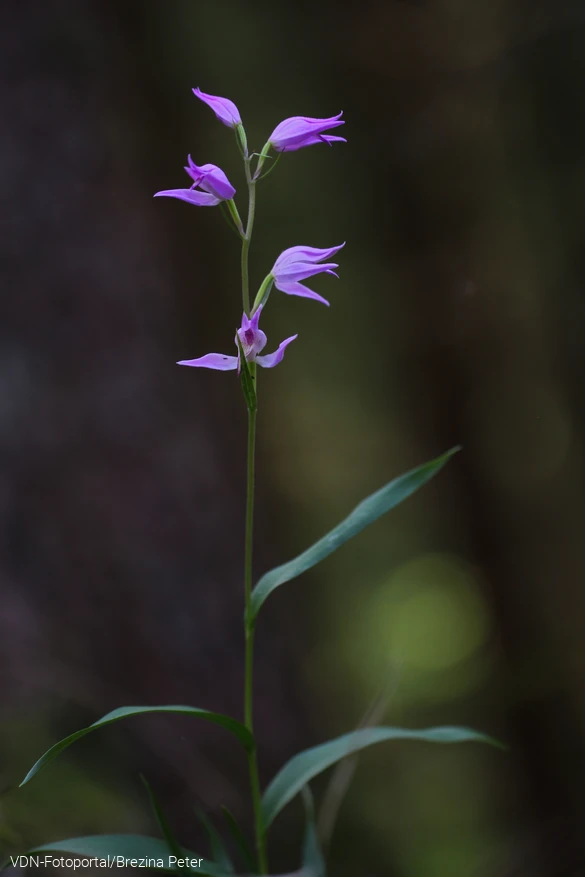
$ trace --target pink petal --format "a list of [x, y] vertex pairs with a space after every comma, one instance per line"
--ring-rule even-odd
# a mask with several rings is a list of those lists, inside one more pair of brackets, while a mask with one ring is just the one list
[[256, 332], [259, 327], [259, 321], [262, 311], [263, 305], [259, 305], [259, 306], [256, 310], [252, 315], [250, 319], [250, 324]]
[[345, 246], [345, 241], [340, 245], [324, 249], [305, 246], [301, 245], [289, 248], [282, 252], [275, 262], [274, 269], [279, 268], [290, 263], [299, 261], [306, 262], [315, 263], [328, 258], [334, 255]]
[[269, 139], [276, 148], [294, 148], [293, 144], [297, 141], [344, 124], [344, 121], [340, 121], [341, 113], [337, 115], [327, 118], [318, 118], [297, 116], [288, 118], [282, 121], [274, 130]]
[[329, 306], [329, 302], [324, 298], [297, 281], [285, 282], [280, 283], [275, 280], [275, 285], [277, 289], [287, 294], [313, 299]]
[[242, 122], [239, 111], [235, 104], [229, 99], [211, 95], [204, 93], [198, 88], [194, 88], [193, 93], [213, 110], [219, 120], [229, 127], [234, 127]]
[[333, 142], [347, 142], [346, 138], [332, 135], [320, 134], [309, 134], [300, 139], [296, 139], [293, 141], [289, 141], [282, 145], [273, 144], [274, 149], [278, 152], [286, 152], [297, 151], [302, 148], [323, 143], [325, 143], [331, 146]]
[[174, 189], [170, 190], [165, 190], [157, 192], [153, 197], [170, 197], [178, 199], [197, 206], [214, 206], [218, 204], [221, 199], [211, 194], [190, 189]]
[[309, 277], [322, 273], [335, 274], [333, 269], [338, 267], [338, 263], [312, 264], [308, 262], [296, 262], [281, 267], [274, 275], [280, 282], [288, 282], [298, 280], [303, 280]]
[[264, 368], [272, 368], [282, 361], [286, 347], [299, 336], [296, 334], [288, 338], [281, 343], [276, 351], [271, 354], [256, 357], [256, 361], [258, 365]]
[[197, 359], [180, 361], [177, 364], [186, 366], [207, 368], [221, 371], [236, 370], [238, 362], [237, 357], [215, 353], [211, 353]]

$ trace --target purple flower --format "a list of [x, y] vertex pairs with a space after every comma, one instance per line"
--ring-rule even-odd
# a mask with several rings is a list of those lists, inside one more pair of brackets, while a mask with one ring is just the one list
[[[244, 312], [241, 325], [237, 332], [246, 360], [250, 363], [254, 362], [264, 368], [272, 368], [281, 362], [284, 356], [285, 348], [298, 337], [296, 334], [283, 341], [275, 352], [264, 356], [259, 355], [267, 343], [267, 339], [265, 334], [258, 325], [262, 309], [261, 305], [249, 319]], [[238, 347], [238, 356], [231, 356], [215, 353], [211, 353], [197, 359], [182, 361], [178, 362], [179, 365], [208, 368], [222, 371], [231, 370], [240, 370], [239, 355]]]
[[330, 145], [335, 141], [347, 142], [345, 138], [323, 134], [322, 132], [345, 124], [340, 119], [342, 112], [336, 116], [322, 119], [298, 116], [285, 119], [275, 128], [270, 137], [269, 141], [274, 149], [281, 152], [297, 150], [304, 147], [320, 143], [326, 143]]
[[223, 171], [218, 167], [212, 164], [206, 164], [202, 166], [197, 166], [189, 155], [188, 164], [185, 169], [194, 182], [189, 189], [174, 189], [157, 192], [154, 197], [164, 196], [177, 198], [198, 206], [214, 206], [223, 200], [231, 200], [235, 194], [236, 190], [231, 184]]
[[325, 273], [337, 276], [334, 270], [338, 267], [337, 263], [329, 262], [318, 264], [323, 260], [335, 255], [346, 243], [342, 243], [341, 245], [327, 249], [321, 249], [310, 247], [298, 246], [287, 249], [279, 256], [274, 265], [271, 272], [276, 288], [287, 294], [296, 295], [313, 299], [329, 305], [329, 302], [315, 292], [303, 285], [300, 281], [320, 273]]
[[238, 125], [241, 125], [241, 119], [239, 111], [236, 106], [231, 100], [224, 98], [203, 93], [199, 88], [194, 88], [193, 92], [198, 98], [211, 107], [217, 118], [224, 124], [229, 127], [234, 128]]

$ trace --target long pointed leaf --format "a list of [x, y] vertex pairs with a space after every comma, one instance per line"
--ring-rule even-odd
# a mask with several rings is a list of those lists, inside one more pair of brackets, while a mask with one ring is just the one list
[[326, 877], [326, 866], [324, 857], [318, 840], [315, 820], [314, 803], [312, 794], [309, 787], [305, 786], [302, 790], [305, 810], [305, 819], [306, 823], [303, 847], [303, 868], [307, 873], [307, 877]]
[[492, 738], [468, 728], [446, 726], [419, 730], [412, 730], [393, 727], [377, 727], [354, 731], [298, 754], [289, 761], [273, 779], [265, 791], [262, 803], [263, 819], [265, 830], [288, 802], [313, 778], [342, 759], [375, 744], [392, 740], [414, 740], [437, 743], [480, 742], [486, 743], [502, 748], [502, 744]]
[[[140, 775], [144, 786], [149, 797], [150, 802], [158, 824], [167, 846], [168, 852], [177, 859], [182, 858], [182, 849], [172, 830], [168, 821], [150, 785], [144, 776]], [[175, 867], [174, 870], [184, 873], [190, 873], [191, 869]]]
[[202, 810], [198, 807], [196, 814], [198, 818], [204, 827], [208, 836], [212, 858], [216, 864], [222, 867], [228, 874], [234, 874], [234, 869], [228, 853], [221, 837], [213, 824]]
[[254, 370], [256, 366], [251, 367], [246, 359], [238, 332], [236, 332], [235, 338], [239, 353], [241, 383], [248, 411], [253, 414], [257, 409], [257, 397], [255, 385], [255, 374]]
[[295, 578], [316, 565], [365, 528], [410, 496], [431, 479], [460, 448], [454, 447], [443, 455], [412, 470], [396, 478], [384, 487], [361, 502], [347, 517], [325, 536], [297, 557], [263, 575], [253, 589], [250, 607], [251, 621], [255, 618], [266, 599], [279, 586]]
[[247, 728], [231, 717], [218, 713], [195, 707], [173, 705], [171, 706], [140, 706], [119, 708], [109, 713], [91, 725], [63, 739], [51, 747], [32, 767], [20, 785], [24, 785], [37, 773], [73, 743], [87, 734], [104, 726], [128, 717], [143, 713], [177, 713], [197, 717], [222, 726], [233, 733], [240, 741], [246, 750], [250, 750], [254, 744], [253, 737]]
[[[102, 835], [73, 838], [39, 846], [27, 852], [27, 856], [48, 853], [61, 853], [83, 858], [96, 858], [107, 861], [109, 856], [110, 867], [114, 867], [119, 856], [126, 860], [150, 859], [149, 867], [156, 870], [169, 871], [175, 870], [171, 861], [166, 842], [162, 839], [138, 835], [121, 835]], [[182, 849], [183, 857], [190, 859], [197, 859], [202, 863], [192, 870], [202, 877], [232, 877], [219, 867], [188, 850]]]
[[232, 837], [240, 853], [244, 866], [251, 872], [256, 871], [257, 867], [253, 850], [244, 833], [234, 817], [227, 807], [222, 806], [222, 811]]

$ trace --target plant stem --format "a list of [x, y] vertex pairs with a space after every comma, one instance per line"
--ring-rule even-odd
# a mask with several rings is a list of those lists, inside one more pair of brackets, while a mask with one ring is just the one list
[[253, 528], [254, 504], [255, 450], [256, 416], [256, 410], [248, 410], [248, 437], [247, 460], [247, 493], [245, 531], [245, 559], [244, 568], [245, 602], [246, 661], [245, 688], [245, 725], [252, 730], [253, 724], [252, 691], [253, 677], [252, 650], [254, 635], [254, 621], [249, 621], [252, 584]]
[[[253, 656], [255, 621], [250, 621], [250, 607], [252, 583], [254, 489], [256, 414], [256, 410], [248, 410], [247, 485], [246, 519], [245, 530], [245, 568], [244, 572], [245, 590], [245, 668], [244, 709], [245, 725], [253, 734]], [[255, 747], [248, 755], [249, 773], [255, 825], [256, 845], [260, 874], [267, 874], [267, 861], [265, 840], [261, 809], [260, 787], [256, 751]]]
[[248, 261], [249, 251], [254, 221], [255, 213], [256, 182], [252, 177], [250, 168], [251, 158], [246, 155], [244, 159], [245, 170], [249, 196], [248, 207], [248, 213], [246, 231], [242, 239], [241, 264], [243, 309], [249, 316], [250, 310], [249, 283]]
[[[253, 530], [254, 506], [256, 411], [256, 406], [248, 409], [247, 486], [245, 537], [244, 583], [245, 589], [245, 668], [244, 697], [244, 719], [246, 727], [253, 733], [253, 673], [255, 621], [251, 619], [250, 609], [252, 586]], [[259, 872], [262, 876], [268, 873], [266, 843], [261, 806], [261, 795], [256, 750], [255, 746], [248, 754], [248, 761], [251, 793], [254, 817], [256, 848]], [[241, 264], [243, 308], [246, 314], [250, 315], [249, 276], [248, 266], [249, 250], [254, 223], [256, 190], [250, 167], [251, 159], [244, 146], [244, 163], [249, 197], [246, 230], [242, 238]], [[255, 379], [255, 366], [251, 365], [252, 378]]]

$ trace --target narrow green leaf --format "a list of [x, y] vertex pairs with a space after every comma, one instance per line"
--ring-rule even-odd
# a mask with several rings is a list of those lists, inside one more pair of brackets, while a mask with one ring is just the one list
[[257, 399], [254, 376], [250, 365], [246, 359], [238, 332], [236, 330], [236, 341], [239, 352], [240, 370], [241, 383], [247, 407], [249, 412], [255, 412], [257, 409]]
[[272, 780], [263, 795], [262, 807], [265, 830], [270, 825], [276, 816], [291, 799], [313, 778], [342, 759], [374, 744], [394, 740], [413, 740], [438, 743], [481, 742], [504, 748], [499, 742], [488, 736], [468, 728], [444, 726], [420, 730], [412, 730], [393, 727], [380, 727], [357, 730], [300, 753], [293, 757]]
[[[169, 854], [166, 842], [162, 839], [138, 835], [102, 835], [73, 838], [39, 846], [27, 852], [28, 856], [47, 853], [66, 854], [81, 858], [95, 858], [108, 861], [109, 867], [122, 866], [121, 860], [147, 860], [140, 867], [148, 867], [155, 870], [170, 871], [175, 870], [174, 862]], [[232, 877], [219, 867], [188, 850], [181, 849], [183, 857], [190, 860], [198, 860], [199, 864], [192, 868], [193, 872], [202, 877]]]
[[279, 586], [297, 577], [316, 565], [365, 528], [410, 496], [431, 479], [460, 448], [454, 447], [443, 455], [412, 470], [396, 478], [384, 487], [361, 502], [347, 517], [325, 536], [297, 557], [263, 575], [254, 588], [251, 597], [251, 621], [256, 617], [262, 605], [269, 595]]
[[80, 738], [97, 729], [128, 717], [143, 713], [177, 713], [197, 717], [222, 726], [233, 733], [243, 745], [246, 750], [250, 750], [254, 745], [253, 737], [247, 728], [236, 720], [226, 715], [199, 708], [179, 705], [169, 706], [140, 706], [119, 708], [109, 713], [91, 725], [63, 739], [51, 747], [33, 766], [20, 785], [21, 787], [65, 749]]
[[214, 863], [222, 867], [227, 873], [234, 874], [234, 868], [222, 839], [215, 827], [202, 810], [199, 807], [196, 812], [198, 818], [206, 830], [209, 840], [212, 857]]
[[302, 790], [303, 800], [305, 811], [305, 819], [306, 823], [303, 847], [303, 870], [306, 871], [307, 877], [326, 877], [326, 866], [324, 857], [320, 847], [316, 828], [313, 796], [308, 786], [304, 786]]
[[219, 206], [222, 217], [229, 227], [232, 232], [241, 240], [241, 235], [239, 230], [235, 227], [233, 223], [232, 218], [230, 218], [230, 214], [224, 205], [224, 202], [220, 202], [218, 206]]
[[232, 837], [240, 853], [244, 866], [251, 872], [255, 872], [257, 868], [254, 852], [244, 833], [232, 814], [227, 807], [223, 806], [222, 811]]
[[[140, 777], [148, 795], [156, 819], [167, 846], [169, 854], [177, 859], [182, 859], [182, 848], [175, 837], [150, 784], [141, 773]], [[175, 865], [174, 869], [182, 873], [191, 873], [191, 868], [179, 867]]]

